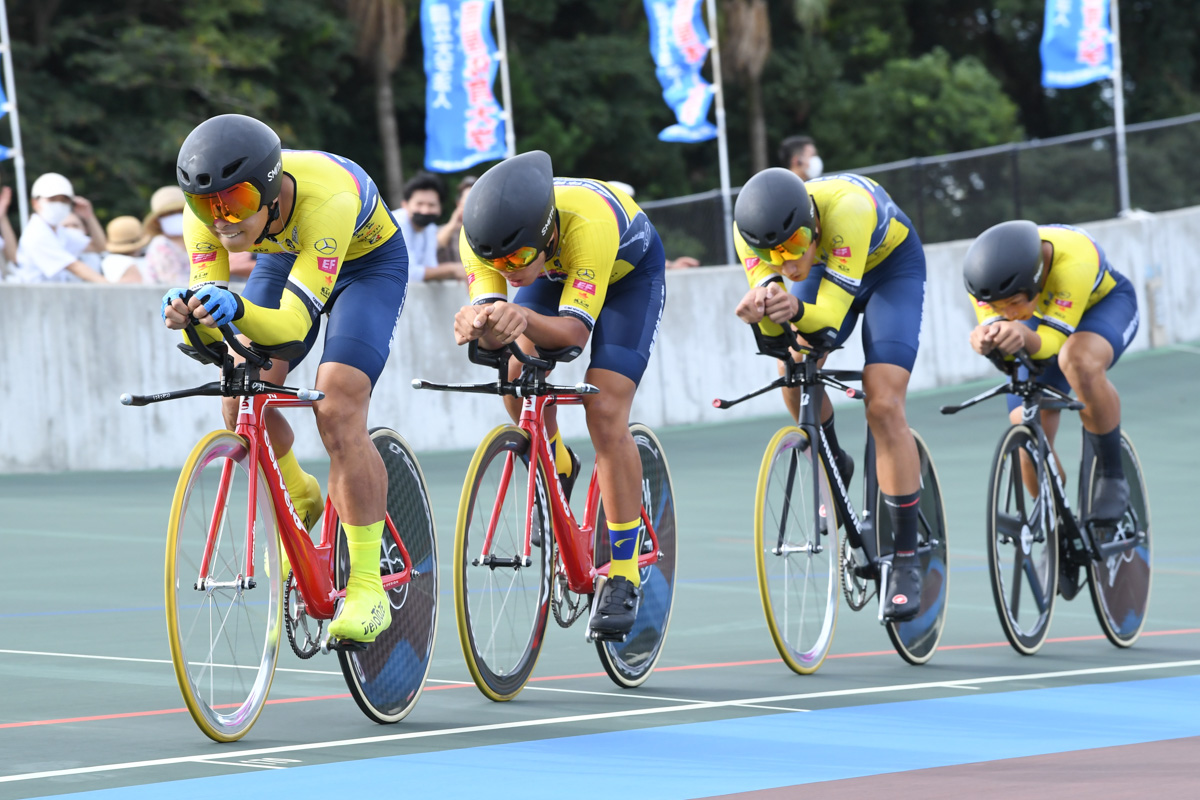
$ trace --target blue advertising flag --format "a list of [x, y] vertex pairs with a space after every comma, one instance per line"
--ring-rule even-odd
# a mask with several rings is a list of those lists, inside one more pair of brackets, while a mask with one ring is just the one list
[[1109, 16], [1109, 0], [1046, 0], [1044, 31], [1040, 46], [1043, 69], [1042, 85], [1051, 88], [1072, 88], [1112, 77], [1113, 69], [1112, 37]]
[[678, 142], [698, 142], [716, 138], [718, 129], [706, 120], [713, 97], [713, 87], [699, 75], [707, 56], [712, 43], [701, 16], [701, 0], [644, 0], [650, 27], [650, 47], [656, 66], [656, 74], [663, 88], [663, 98], [676, 115], [678, 122], [659, 133], [659, 140]]
[[497, 49], [491, 30], [493, 0], [421, 0], [421, 21], [426, 78], [426, 169], [439, 172], [456, 172], [485, 161], [503, 159], [506, 153], [503, 111], [493, 94], [492, 87], [498, 67]]
[[[8, 112], [8, 108], [7, 97], [2, 88], [0, 88], [0, 118], [3, 118]], [[4, 156], [6, 159], [8, 156]]]

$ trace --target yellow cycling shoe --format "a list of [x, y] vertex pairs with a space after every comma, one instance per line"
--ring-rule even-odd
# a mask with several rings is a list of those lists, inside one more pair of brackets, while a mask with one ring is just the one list
[[318, 480], [312, 475], [304, 473], [304, 487], [301, 493], [291, 495], [294, 508], [307, 530], [311, 532], [322, 513], [324, 505], [324, 500]]
[[372, 642], [391, 624], [390, 603], [379, 577], [361, 578], [352, 575], [349, 580], [345, 602], [339, 615], [329, 626], [328, 630], [331, 638], [366, 643]]

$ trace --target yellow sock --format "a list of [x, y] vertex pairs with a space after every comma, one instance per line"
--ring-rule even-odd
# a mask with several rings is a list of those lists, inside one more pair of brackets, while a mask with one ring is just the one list
[[380, 577], [380, 545], [384, 524], [382, 520], [371, 525], [359, 526], [344, 524], [350, 561], [350, 574], [348, 579], [345, 603], [342, 612], [329, 628], [332, 637], [367, 642], [372, 641], [390, 625], [391, 619], [388, 599], [383, 589]]
[[323, 499], [318, 480], [303, 470], [298, 463], [293, 450], [289, 451], [276, 459], [278, 465], [294, 507], [306, 528], [311, 531], [323, 509]]
[[638, 559], [640, 551], [639, 531], [641, 522], [640, 518], [626, 523], [608, 522], [609, 536], [611, 545], [612, 557], [609, 573], [610, 578], [623, 576], [636, 586], [640, 585], [640, 572], [638, 568]]
[[561, 431], [556, 431], [550, 440], [550, 445], [553, 447], [556, 467], [556, 471], [560, 474], [570, 477], [573, 470], [573, 467], [569, 453], [561, 435]]

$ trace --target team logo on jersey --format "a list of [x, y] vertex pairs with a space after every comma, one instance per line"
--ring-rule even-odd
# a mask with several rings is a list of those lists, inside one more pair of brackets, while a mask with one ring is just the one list
[[329, 238], [323, 238], [315, 243], [314, 248], [320, 253], [327, 255], [334, 253], [337, 249], [337, 243], [335, 239]]
[[193, 250], [197, 252], [214, 252], [217, 246], [208, 242], [199, 242], [194, 245]]
[[832, 254], [837, 257], [847, 259], [851, 257], [851, 248], [842, 246], [844, 247], [836, 247], [832, 250]]
[[840, 235], [837, 235], [833, 237], [832, 243], [835, 248], [843, 246], [844, 242], [844, 238]]
[[1072, 301], [1060, 298], [1055, 298], [1054, 303], [1058, 306], [1064, 308], [1071, 308], [1073, 304]]
[[745, 259], [745, 267], [746, 271], [751, 271], [757, 267], [761, 260], [757, 257], [752, 256]]
[[194, 252], [191, 257], [191, 263], [196, 264], [215, 261], [217, 256], [215, 252]]
[[337, 271], [339, 259], [335, 257], [330, 258], [317, 258], [318, 269], [323, 272], [328, 273], [336, 273]]
[[595, 274], [593, 270], [587, 269], [583, 269], [578, 271], [578, 276], [587, 280], [592, 280], [595, 278]]
[[578, 290], [589, 295], [594, 295], [596, 292], [596, 285], [593, 283], [577, 279], [573, 281], [573, 286]]

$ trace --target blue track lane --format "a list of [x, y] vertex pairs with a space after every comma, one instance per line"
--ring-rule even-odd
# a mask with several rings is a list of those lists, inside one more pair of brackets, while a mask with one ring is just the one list
[[631, 797], [679, 800], [909, 770], [1155, 741], [1200, 735], [1200, 675], [1080, 686], [993, 693], [760, 716], [459, 749], [72, 794], [71, 798], [142, 800], [230, 797], [331, 797], [364, 796], [391, 784], [397, 790], [383, 795], [410, 798], [461, 798], [508, 800], [555, 797], [611, 799], [615, 782], [636, 788]]

